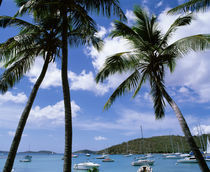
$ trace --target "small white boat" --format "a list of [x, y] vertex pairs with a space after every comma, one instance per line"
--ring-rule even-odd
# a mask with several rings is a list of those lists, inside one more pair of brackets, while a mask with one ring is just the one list
[[178, 163], [197, 163], [198, 162], [194, 156], [190, 157], [187, 157], [183, 159], [177, 160]]
[[96, 157], [96, 159], [104, 159], [108, 156], [106, 155], [101, 155], [103, 156]]
[[152, 172], [152, 168], [151, 167], [147, 165], [144, 165], [140, 167], [137, 171], [138, 172]]
[[139, 161], [135, 161], [130, 164], [134, 166], [148, 165], [153, 165], [154, 164], [154, 160], [137, 160]]
[[86, 162], [82, 163], [79, 163], [74, 165], [74, 169], [77, 170], [88, 170], [92, 168], [99, 168], [100, 166], [101, 165], [96, 163], [90, 162]]
[[180, 159], [182, 157], [175, 155], [169, 155], [164, 158], [168, 159]]
[[123, 156], [127, 157], [130, 157], [134, 154], [129, 153], [131, 154], [127, 154]]
[[31, 162], [32, 158], [33, 157], [29, 155], [25, 155], [27, 156], [23, 156], [25, 157], [19, 161], [21, 162]]
[[135, 158], [138, 160], [144, 160], [148, 158], [145, 156], [140, 156]]
[[186, 153], [178, 155], [183, 158], [186, 157], [190, 157], [190, 154]]
[[72, 154], [72, 158], [77, 158], [78, 156], [79, 155]]
[[107, 158], [102, 160], [102, 162], [114, 162], [114, 160], [108, 157]]
[[84, 154], [88, 157], [91, 155], [88, 153]]

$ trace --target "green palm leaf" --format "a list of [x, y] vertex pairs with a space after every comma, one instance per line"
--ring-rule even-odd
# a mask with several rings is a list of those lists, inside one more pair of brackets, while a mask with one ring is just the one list
[[178, 6], [168, 11], [169, 14], [173, 14], [182, 12], [186, 12], [193, 11], [191, 12], [198, 11], [196, 12], [201, 11], [206, 11], [210, 5], [210, 0], [189, 0], [189, 1]]

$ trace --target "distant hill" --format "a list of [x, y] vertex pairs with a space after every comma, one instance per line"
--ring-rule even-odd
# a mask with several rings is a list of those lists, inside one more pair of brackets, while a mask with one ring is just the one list
[[58, 154], [56, 152], [45, 150], [41, 150], [39, 151], [29, 151], [21, 152], [17, 152], [20, 154], [24, 154], [28, 153], [29, 155], [29, 153], [38, 154]]
[[[152, 153], [161, 153], [170, 152], [168, 153], [177, 152], [189, 152], [191, 151], [186, 141], [184, 136], [167, 135], [165, 136], [157, 136], [148, 138], [140, 139], [136, 139], [128, 141], [128, 145], [127, 142], [124, 142], [120, 144], [112, 146], [103, 150], [97, 152], [97, 153], [102, 154], [102, 153], [117, 154], [122, 154], [131, 153], [135, 154]], [[206, 145], [206, 135], [199, 136], [201, 137], [194, 136], [194, 138], [196, 142], [198, 147], [200, 148], [204, 147], [205, 144]], [[203, 144], [202, 144], [202, 140], [204, 140], [204, 146]], [[128, 152], [127, 151], [127, 144], [128, 146]]]
[[86, 153], [91, 154], [97, 154], [97, 151], [95, 151], [84, 149], [86, 150], [81, 150], [73, 152], [79, 154], [79, 153], [88, 154]]

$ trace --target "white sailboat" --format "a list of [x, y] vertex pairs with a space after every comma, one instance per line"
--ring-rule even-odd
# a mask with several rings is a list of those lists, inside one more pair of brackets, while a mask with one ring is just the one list
[[206, 150], [205, 155], [206, 159], [210, 159], [210, 142], [208, 137], [207, 135], [207, 139]]
[[129, 157], [133, 155], [130, 153], [127, 152], [129, 152], [128, 149], [128, 141], [126, 145], [126, 150], [127, 154], [123, 155], [126, 157]]
[[[136, 166], [149, 165], [153, 165], [154, 164], [154, 160], [147, 159], [143, 159], [142, 155], [141, 157], [136, 158], [137, 160], [138, 158], [138, 160], [131, 163], [131, 165]], [[142, 139], [143, 141], [143, 136], [142, 125], [141, 128]], [[143, 156], [147, 158], [149, 157]]]

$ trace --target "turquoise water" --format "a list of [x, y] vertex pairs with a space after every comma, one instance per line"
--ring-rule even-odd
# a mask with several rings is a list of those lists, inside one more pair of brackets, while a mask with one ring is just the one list
[[[34, 156], [32, 153], [33, 159], [32, 157], [32, 162], [27, 163], [19, 162], [19, 160], [23, 158], [24, 155], [17, 155], [14, 166], [15, 170], [15, 172], [62, 172], [63, 163], [62, 159], [63, 155], [39, 155], [35, 154]], [[89, 157], [84, 156], [86, 155], [79, 155], [79, 157], [77, 158], [73, 158], [73, 164], [83, 162], [88, 160], [93, 162], [98, 163], [101, 165], [99, 169], [100, 172], [136, 172], [138, 168], [137, 166], [132, 166], [131, 163], [134, 159], [136, 156], [134, 155], [130, 157], [126, 157], [122, 155], [110, 155], [110, 159], [111, 158], [115, 160], [115, 162], [103, 162], [99, 159], [94, 159], [99, 155], [92, 155]], [[196, 172], [200, 171], [199, 168], [198, 164], [178, 164], [176, 163], [177, 159], [163, 159], [161, 154], [155, 154], [153, 158], [155, 161], [154, 165], [152, 167], [154, 172]], [[3, 167], [4, 164], [6, 159], [1, 157], [0, 162], [0, 171], [2, 171]], [[208, 162], [208, 166], [210, 167], [210, 162]], [[75, 172], [79, 172], [80, 171], [72, 170]]]

